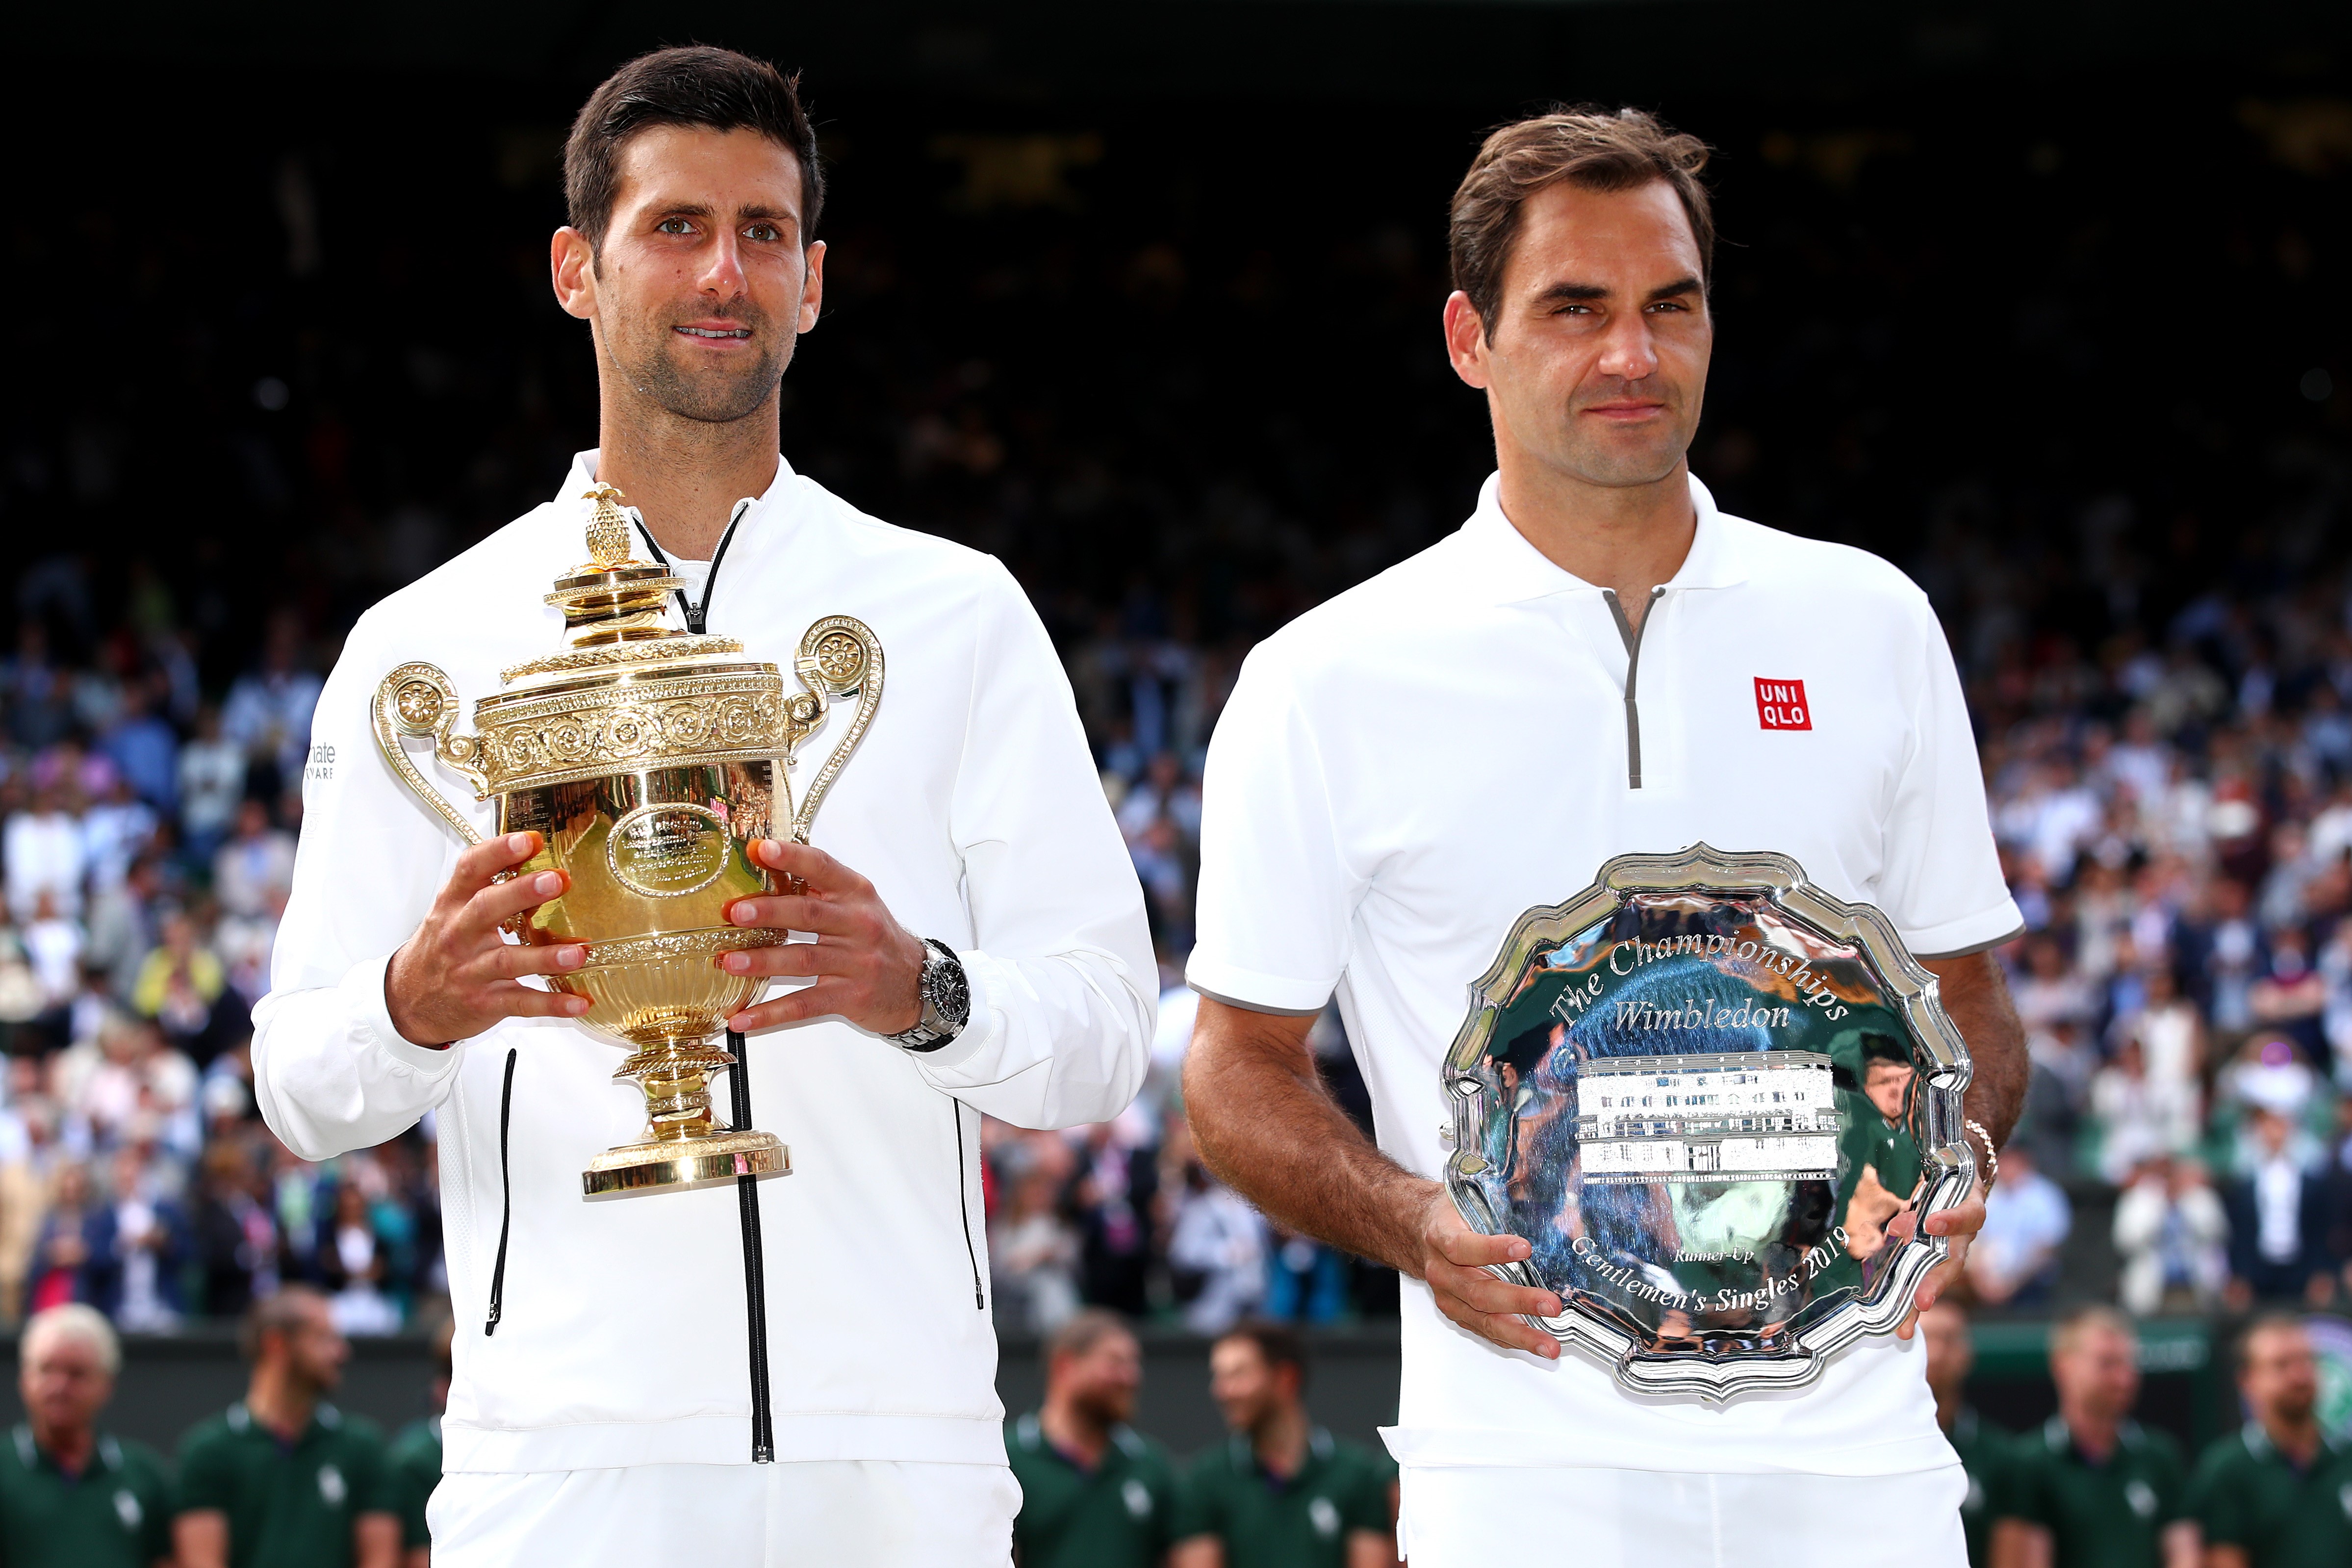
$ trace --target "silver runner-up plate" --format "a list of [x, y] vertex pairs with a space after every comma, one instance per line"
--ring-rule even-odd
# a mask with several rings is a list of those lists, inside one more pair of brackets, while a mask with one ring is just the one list
[[1962, 1203], [1975, 1183], [1975, 1159], [1961, 1132], [1970, 1059], [1927, 973], [1878, 910], [1822, 894], [1784, 854], [1719, 852], [1702, 843], [1677, 853], [1617, 856], [1577, 898], [1522, 914], [1485, 976], [1443, 1068], [1453, 1112], [1446, 1188], [1474, 1230], [1526, 1237], [1533, 1256], [1494, 1272], [1559, 1294], [1563, 1314], [1530, 1321], [1608, 1362], [1627, 1391], [1723, 1399], [1809, 1384], [1842, 1346], [1897, 1326], [1949, 1242], [1924, 1232], [1925, 1216]]

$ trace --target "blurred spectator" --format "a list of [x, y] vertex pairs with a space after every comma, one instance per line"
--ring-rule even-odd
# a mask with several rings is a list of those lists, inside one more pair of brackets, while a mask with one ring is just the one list
[[994, 1286], [1000, 1324], [1015, 1331], [1051, 1335], [1077, 1310], [1081, 1301], [1077, 1273], [1079, 1237], [1061, 1211], [1060, 1197], [1066, 1178], [1061, 1163], [1031, 1143], [1022, 1160], [1003, 1162], [1009, 1194], [990, 1224], [991, 1274]]
[[2129, 1037], [2117, 1048], [2114, 1059], [2093, 1078], [2090, 1100], [2091, 1121], [2097, 1132], [2096, 1170], [2109, 1184], [2119, 1184], [2147, 1161], [2191, 1150], [2198, 1131], [2197, 1089], [2193, 1079], [2155, 1077], [2148, 1071], [2140, 1038]]
[[111, 1397], [121, 1363], [119, 1342], [104, 1318], [85, 1305], [64, 1305], [39, 1313], [27, 1324], [20, 1342], [20, 1390], [26, 1419], [14, 1443], [0, 1443], [0, 1559], [15, 1568], [172, 1568], [173, 1498], [161, 1458], [143, 1446], [102, 1432], [96, 1422]]
[[1140, 1346], [1120, 1319], [1105, 1310], [1089, 1308], [1060, 1326], [1046, 1346], [1045, 1395], [1040, 1408], [1009, 1421], [1005, 1447], [1023, 1500], [1013, 1530], [1014, 1555], [1024, 1568], [1160, 1568], [1174, 1539], [1180, 1510], [1177, 1472], [1164, 1448], [1129, 1426], [1142, 1375]]
[[2051, 1335], [2050, 1365], [2059, 1408], [2039, 1432], [2021, 1437], [2012, 1447], [2008, 1483], [1997, 1497], [1993, 1561], [2004, 1564], [2128, 1564], [2135, 1568], [2200, 1568], [2196, 1523], [2186, 1515], [2186, 1472], [2176, 1444], [2166, 1433], [2144, 1428], [2130, 1417], [2138, 1395], [2137, 1337], [2129, 1321], [2110, 1307], [2077, 1308], [2062, 1319]]
[[[47, 1098], [12, 1081], [5, 1107], [0, 1110], [0, 1326], [14, 1326], [25, 1314], [27, 1279], [46, 1217], [55, 1163], [57, 1110]], [[10, 1063], [11, 1069], [32, 1068], [37, 1082], [37, 1064], [20, 1057]]]
[[255, 1298], [274, 1293], [278, 1285], [277, 1226], [269, 1211], [256, 1196], [257, 1178], [244, 1152], [232, 1142], [215, 1142], [205, 1152], [193, 1223], [194, 1243], [202, 1283], [202, 1311], [215, 1318], [234, 1318], [243, 1313]]
[[280, 910], [291, 890], [296, 846], [294, 837], [272, 826], [267, 806], [259, 800], [247, 799], [238, 807], [234, 836], [219, 848], [213, 859], [213, 892], [228, 915], [251, 918]]
[[1267, 1286], [1266, 1224], [1252, 1205], [1208, 1173], [1197, 1157], [1190, 1157], [1187, 1139], [1181, 1189], [1175, 1198], [1168, 1257], [1172, 1292], [1181, 1306], [1184, 1325], [1197, 1334], [1217, 1334], [1259, 1308]]
[[88, 868], [86, 845], [79, 820], [68, 805], [67, 791], [58, 784], [38, 786], [31, 805], [9, 815], [0, 839], [0, 859], [5, 859], [7, 908], [19, 921], [33, 920], [46, 893], [54, 916], [77, 916], [81, 909], [83, 879]]
[[31, 1254], [28, 1309], [35, 1313], [71, 1302], [103, 1307], [114, 1300], [119, 1273], [113, 1209], [95, 1194], [87, 1167], [78, 1162], [59, 1165]]
[[[345, 1415], [325, 1398], [339, 1387], [350, 1347], [334, 1328], [326, 1300], [309, 1288], [290, 1286], [249, 1310], [241, 1343], [253, 1370], [245, 1399], [190, 1431], [179, 1449], [179, 1498], [174, 1539], [181, 1568], [226, 1568], [256, 1561], [265, 1537], [278, 1562], [394, 1568], [400, 1557], [399, 1499], [379, 1430], [362, 1418]], [[280, 1500], [293, 1495], [306, 1500], [292, 1509]]]
[[2045, 1298], [2057, 1280], [2060, 1249], [2072, 1227], [2071, 1205], [2056, 1184], [2035, 1168], [2026, 1145], [2012, 1142], [2002, 1151], [2000, 1173], [1986, 1202], [1988, 1218], [1967, 1256], [1967, 1278], [1978, 1300], [1990, 1306], [2026, 1306]]
[[1210, 1352], [1211, 1394], [1226, 1423], [1229, 1438], [1202, 1449], [1190, 1467], [1170, 1568], [1395, 1568], [1397, 1550], [1390, 1492], [1394, 1464], [1313, 1425], [1302, 1397], [1307, 1373], [1306, 1342], [1282, 1323], [1244, 1321], [1216, 1340]]
[[1965, 1401], [1965, 1384], [1974, 1363], [1974, 1347], [1967, 1312], [1948, 1295], [1919, 1318], [1918, 1329], [1927, 1352], [1926, 1375], [1936, 1402], [1937, 1422], [1960, 1459], [1969, 1485], [1959, 1508], [1970, 1568], [1989, 1568], [1995, 1500], [2004, 1486], [2014, 1437], [1982, 1419]]
[[1323, 1325], [1336, 1321], [1347, 1311], [1349, 1272], [1345, 1256], [1313, 1239], [1269, 1224], [1267, 1287], [1264, 1305], [1265, 1315], [1278, 1321]]
[[356, 1182], [346, 1181], [336, 1189], [331, 1231], [320, 1252], [319, 1274], [321, 1285], [331, 1293], [331, 1310], [336, 1328], [345, 1335], [366, 1336], [396, 1332], [401, 1323], [401, 1312], [385, 1293], [384, 1286], [392, 1279], [391, 1251], [379, 1233], [366, 1197]]
[[2137, 1318], [2166, 1312], [2210, 1311], [2220, 1307], [2230, 1279], [2230, 1222], [2200, 1162], [2160, 1155], [2147, 1160], [2118, 1202], [2113, 1226], [2114, 1242], [2121, 1265], [2118, 1298], [2126, 1310]]
[[244, 748], [223, 734], [218, 710], [207, 705], [199, 710], [194, 735], [180, 752], [177, 784], [181, 804], [179, 818], [190, 854], [208, 863], [215, 847], [228, 836], [245, 794], [247, 768]]
[[179, 1323], [179, 1270], [187, 1251], [186, 1226], [176, 1205], [164, 1196], [144, 1153], [134, 1146], [117, 1152], [111, 1164], [112, 1223], [116, 1265], [113, 1300], [99, 1303], [124, 1331], [145, 1333], [171, 1331]]
[[2333, 1298], [2335, 1279], [2325, 1249], [2329, 1221], [2326, 1184], [2293, 1151], [2294, 1129], [2284, 1115], [2268, 1106], [2256, 1106], [2248, 1120], [2256, 1152], [2251, 1173], [2230, 1186], [2226, 1199], [2231, 1230], [2230, 1300], [2235, 1310], [2255, 1301], [2327, 1300]]
[[271, 616], [259, 663], [232, 685], [222, 712], [222, 733], [243, 750], [249, 762], [264, 765], [273, 776], [267, 795], [272, 797], [299, 784], [310, 740], [310, 721], [323, 683], [301, 664], [301, 626], [298, 616], [283, 609]]
[[2190, 1484], [2189, 1507], [2202, 1531], [2206, 1568], [2299, 1568], [2303, 1564], [2341, 1564], [2352, 1560], [2352, 1451], [2329, 1442], [2319, 1421], [2320, 1377], [2309, 1331], [2299, 1318], [2273, 1312], [2256, 1319], [2240, 1336], [2235, 1359], [2238, 1388], [2249, 1418], [2242, 1428], [2216, 1441], [2201, 1457]]
[[147, 807], [147, 819], [152, 825], [159, 814], [169, 815], [176, 808], [179, 786], [179, 738], [168, 721], [156, 711], [153, 685], [142, 678], [125, 687], [114, 721], [100, 737], [99, 749], [113, 765], [124, 793]]
[[131, 992], [131, 1005], [142, 1016], [154, 1020], [173, 1045], [200, 1061], [208, 1060], [236, 1020], [218, 1016], [218, 1007], [226, 991], [226, 971], [218, 955], [204, 943], [196, 921], [186, 910], [166, 910], [160, 921], [160, 944], [143, 960]]
[[1154, 1249], [1157, 1207], [1157, 1165], [1150, 1151], [1131, 1141], [1134, 1126], [1132, 1118], [1085, 1128], [1069, 1198], [1079, 1235], [1081, 1279], [1086, 1300], [1138, 1317], [1149, 1310], [1145, 1285]]

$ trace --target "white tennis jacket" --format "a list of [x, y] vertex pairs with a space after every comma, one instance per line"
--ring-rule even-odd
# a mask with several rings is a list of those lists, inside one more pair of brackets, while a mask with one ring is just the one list
[[[760, 1184], [776, 1458], [1003, 1463], [979, 1168], [979, 1112], [1035, 1129], [1108, 1120], [1129, 1103], [1147, 1069], [1158, 982], [1137, 879], [1100, 789], [1060, 662], [1024, 593], [993, 557], [870, 519], [783, 465], [767, 495], [740, 506], [701, 605], [707, 627], [788, 671], [804, 628], [827, 614], [856, 615], [879, 636], [887, 676], [876, 721], [816, 816], [812, 841], [872, 880], [900, 923], [959, 951], [971, 984], [971, 1022], [945, 1048], [915, 1056], [835, 1017], [770, 1032], [748, 1044], [753, 1122], [790, 1145], [793, 1173]], [[552, 579], [583, 558], [596, 453], [582, 453], [556, 497], [361, 616], [316, 709], [297, 868], [253, 1042], [257, 1100], [268, 1124], [299, 1155], [316, 1161], [386, 1141], [436, 1111], [448, 1277], [459, 1329], [443, 1440], [448, 1471], [543, 1471], [666, 1462], [738, 1463], [751, 1460], [746, 1279], [737, 1191], [730, 1187], [585, 1202], [580, 1174], [593, 1154], [638, 1135], [643, 1095], [612, 1076], [624, 1053], [565, 1020], [512, 1020], [443, 1051], [410, 1045], [392, 1027], [383, 993], [386, 961], [421, 921], [462, 847], [377, 752], [370, 711], [379, 680], [399, 663], [429, 659], [447, 672], [467, 705], [499, 689], [500, 668], [559, 647], [561, 615], [541, 601]], [[813, 774], [849, 718], [844, 703], [802, 750], [795, 780]], [[436, 780], [487, 835], [491, 809], [446, 770]], [[486, 1331], [502, 1236], [505, 1247], [499, 1320]], [[502, 1140], [501, 1096], [512, 1056], [512, 1100]]]

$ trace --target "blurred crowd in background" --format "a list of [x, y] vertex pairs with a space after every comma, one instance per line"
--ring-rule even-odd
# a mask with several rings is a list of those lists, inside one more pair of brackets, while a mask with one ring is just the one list
[[[1786, 121], [1738, 106], [1679, 116], [1722, 148], [1717, 355], [1694, 468], [1729, 510], [1885, 553], [1922, 583], [1944, 617], [1979, 728], [1993, 822], [2029, 930], [2003, 953], [2032, 1045], [2033, 1088], [1971, 1268], [1979, 1308], [2035, 1311], [2095, 1298], [2142, 1313], [2346, 1299], [2352, 1225], [2352, 595], [2343, 529], [2352, 492], [2352, 371], [2319, 345], [2342, 342], [2352, 120], [2288, 103], [2184, 110], [2117, 163], [2106, 109], [2091, 99], [1996, 128], [1971, 98]], [[0, 1318], [79, 1300], [144, 1332], [229, 1315], [289, 1280], [317, 1284], [348, 1333], [409, 1326], [443, 1289], [433, 1128], [318, 1166], [290, 1156], [256, 1116], [247, 1042], [299, 832], [310, 714], [344, 626], [369, 603], [544, 499], [595, 426], [585, 336], [546, 297], [561, 106], [538, 126], [446, 113], [389, 129], [331, 114], [302, 147], [228, 118], [138, 151], [154, 168], [154, 211], [69, 192], [55, 223], [19, 224], [5, 264], [29, 279], [63, 265], [149, 325], [147, 374], [68, 350], [42, 312], [10, 328], [55, 374], [0, 408], [0, 524], [13, 593], [0, 603]], [[1150, 1088], [1118, 1121], [1065, 1133], [988, 1130], [989, 1242], [1004, 1330], [1048, 1332], [1086, 1303], [1213, 1331], [1249, 1312], [1318, 1325], [1395, 1312], [1396, 1278], [1271, 1228], [1193, 1158], [1179, 1097], [1203, 749], [1246, 649], [1295, 613], [1433, 541], [1465, 516], [1490, 461], [1483, 409], [1440, 354], [1444, 207], [1477, 121], [1399, 110], [1394, 154], [1320, 170], [1316, 185], [1232, 178], [1285, 136], [1323, 133], [1308, 110], [1182, 126], [1108, 110], [1082, 129], [959, 132], [857, 104], [831, 107], [826, 317], [785, 380], [784, 445], [793, 464], [872, 512], [999, 553], [1027, 586], [1057, 642], [1149, 902], [1167, 994]], [[2242, 329], [2207, 322], [2218, 379], [2181, 379], [2158, 332], [2186, 275], [2271, 307]], [[425, 243], [373, 216], [422, 203], [469, 212], [467, 244]], [[1333, 1092], [1368, 1123], [1369, 1103], [1336, 1013], [1315, 1034]], [[2167, 228], [2179, 154], [2202, 173], [2200, 223]]]

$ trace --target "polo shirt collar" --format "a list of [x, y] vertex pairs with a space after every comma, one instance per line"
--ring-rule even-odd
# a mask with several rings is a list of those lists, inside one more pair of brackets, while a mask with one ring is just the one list
[[[20, 1462], [29, 1472], [44, 1463], [63, 1473], [55, 1458], [39, 1447], [27, 1422], [17, 1424], [11, 1434]], [[93, 1468], [115, 1472], [122, 1467], [120, 1446], [110, 1435], [100, 1434], [94, 1444]]]
[[[585, 517], [584, 493], [599, 482], [596, 477], [601, 450], [593, 448], [577, 453], [553, 500], [561, 515]], [[776, 473], [768, 489], [759, 496], [741, 498], [730, 513], [730, 526], [740, 525], [752, 517], [767, 513], [790, 492], [798, 477], [780, 454]], [[641, 530], [646, 529], [642, 516], [635, 506], [625, 506], [623, 510], [635, 519]]]
[[[1534, 546], [1506, 516], [1499, 500], [1499, 475], [1491, 473], [1481, 488], [1475, 508], [1458, 534], [1467, 551], [1472, 588], [1500, 605], [1518, 604], [1568, 593], [1598, 593], [1601, 589], [1559, 566]], [[1747, 580], [1746, 568], [1709, 489], [1693, 475], [1687, 480], [1696, 521], [1693, 542], [1679, 569], [1664, 585], [1669, 591], [1731, 587]]]

